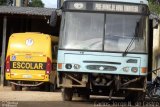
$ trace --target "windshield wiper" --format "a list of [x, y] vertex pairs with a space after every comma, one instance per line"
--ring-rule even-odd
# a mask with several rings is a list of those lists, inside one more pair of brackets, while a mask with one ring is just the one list
[[126, 56], [129, 50], [134, 42], [136, 38], [136, 36], [134, 36], [130, 42], [125, 50], [122, 54], [123, 57]]

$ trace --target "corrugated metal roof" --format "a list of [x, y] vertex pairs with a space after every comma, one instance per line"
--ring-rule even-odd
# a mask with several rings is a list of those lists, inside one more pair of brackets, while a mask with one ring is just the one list
[[0, 14], [14, 14], [29, 15], [44, 16], [50, 16], [52, 12], [52, 11], [56, 10], [52, 8], [47, 8], [33, 7], [21, 7], [7, 6], [0, 6]]
[[151, 19], [155, 19], [159, 21], [160, 21], [160, 16], [157, 16], [159, 15], [153, 12], [150, 12], [150, 14], [149, 18]]

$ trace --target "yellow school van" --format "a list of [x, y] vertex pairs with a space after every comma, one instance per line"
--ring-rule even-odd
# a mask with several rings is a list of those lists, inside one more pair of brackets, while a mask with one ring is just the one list
[[54, 90], [56, 86], [56, 64], [57, 60], [56, 59], [57, 55], [57, 51], [58, 37], [52, 36], [46, 34], [38, 33], [26, 32], [28, 33], [15, 33], [11, 35], [9, 39], [7, 52], [6, 59], [6, 65], [5, 74], [6, 80], [8, 80], [11, 84], [12, 90], [22, 90], [22, 87], [34, 87], [38, 86], [42, 87], [47, 90]]

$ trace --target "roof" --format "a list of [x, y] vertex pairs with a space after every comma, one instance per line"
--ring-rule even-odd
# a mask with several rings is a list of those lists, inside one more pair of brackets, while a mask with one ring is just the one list
[[158, 16], [159, 15], [153, 12], [151, 12], [149, 18], [152, 19], [157, 19], [155, 20], [160, 21], [160, 17]]
[[0, 6], [0, 14], [13, 14], [28, 15], [43, 16], [51, 16], [51, 13], [56, 9], [51, 8], [47, 8], [35, 7], [22, 7], [8, 6]]

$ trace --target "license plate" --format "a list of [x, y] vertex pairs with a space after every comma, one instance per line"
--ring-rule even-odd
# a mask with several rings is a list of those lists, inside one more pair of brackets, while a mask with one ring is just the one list
[[23, 78], [32, 78], [32, 75], [23, 75]]
[[10, 69], [17, 69], [30, 70], [45, 70], [46, 68], [46, 63], [42, 62], [30, 62], [16, 61], [11, 61], [11, 63], [10, 61], [11, 65]]

